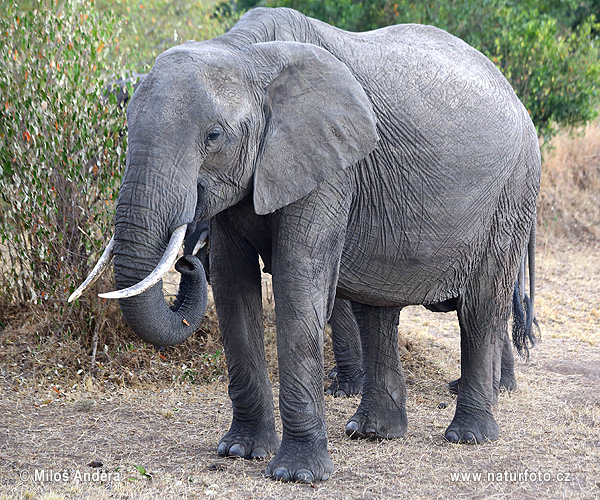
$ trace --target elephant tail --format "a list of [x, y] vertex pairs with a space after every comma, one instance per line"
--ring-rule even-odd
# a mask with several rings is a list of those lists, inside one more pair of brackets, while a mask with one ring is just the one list
[[[513, 343], [521, 357], [529, 358], [529, 349], [535, 346], [539, 338], [540, 328], [534, 313], [535, 287], [535, 238], [536, 224], [534, 219], [530, 232], [530, 236], [527, 248], [527, 252], [525, 252], [521, 261], [519, 275], [516, 281], [513, 296], [513, 327], [512, 329]], [[529, 272], [529, 297], [525, 292], [525, 278], [527, 267]]]

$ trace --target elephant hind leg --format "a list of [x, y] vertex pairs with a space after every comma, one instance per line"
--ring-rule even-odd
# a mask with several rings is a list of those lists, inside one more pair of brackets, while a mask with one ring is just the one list
[[[508, 323], [511, 313], [513, 291], [520, 264], [520, 258], [527, 243], [532, 220], [535, 216], [535, 197], [528, 188], [522, 185], [516, 169], [515, 176], [509, 178], [498, 200], [498, 205], [490, 226], [489, 238], [478, 264], [472, 269], [459, 298], [457, 310], [461, 333], [461, 376], [455, 416], [445, 433], [446, 439], [452, 442], [478, 443], [483, 441], [498, 439], [499, 427], [492, 414], [492, 406], [497, 401], [502, 371], [504, 367], [505, 383], [510, 386], [514, 384], [514, 365], [507, 338]], [[502, 363], [503, 352], [506, 356], [506, 362]]]
[[500, 352], [498, 341], [494, 342], [493, 338], [500, 331], [495, 321], [486, 322], [481, 320], [482, 313], [478, 314], [472, 311], [459, 313], [459, 319], [461, 331], [461, 376], [455, 415], [445, 433], [446, 440], [455, 443], [475, 444], [498, 439], [499, 433], [499, 428], [491, 410], [497, 397], [497, 391], [500, 375], [500, 363], [494, 359], [500, 360]]
[[329, 321], [332, 332], [332, 341], [336, 367], [330, 376], [333, 380], [325, 393], [336, 397], [346, 397], [361, 394], [363, 384], [362, 351], [359, 328], [349, 300], [335, 299], [333, 311]]
[[362, 400], [355, 414], [350, 419], [345, 428], [346, 434], [351, 437], [370, 438], [383, 438], [387, 439], [401, 437], [406, 432], [407, 426], [406, 401], [406, 385], [398, 350], [398, 336], [399, 308], [377, 307], [353, 303], [353, 308], [360, 330], [363, 354], [364, 380]]
[[[501, 366], [499, 389], [509, 392], [514, 392], [517, 388], [517, 384], [514, 366], [514, 357], [511, 342], [507, 332], [505, 332], [502, 351]], [[452, 393], [458, 395], [460, 386], [461, 379], [459, 378], [448, 383], [448, 390]]]
[[[461, 334], [461, 375], [455, 416], [444, 435], [449, 442], [474, 444], [497, 439], [499, 435], [499, 427], [492, 413], [492, 407], [497, 401], [500, 381], [502, 352], [507, 341], [508, 320], [510, 313], [510, 280], [505, 279], [501, 273], [496, 281], [488, 275], [488, 279], [474, 278], [463, 297], [459, 300], [458, 316]], [[490, 269], [489, 262], [485, 262], [486, 269]]]
[[507, 332], [503, 345], [502, 350], [501, 366], [499, 386], [500, 386], [500, 390], [505, 390], [508, 392], [514, 392], [517, 388], [517, 384], [514, 365], [514, 357], [511, 342]]

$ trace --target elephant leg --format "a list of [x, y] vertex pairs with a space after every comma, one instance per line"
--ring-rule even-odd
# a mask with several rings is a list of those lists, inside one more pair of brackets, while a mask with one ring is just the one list
[[[514, 367], [514, 358], [511, 341], [507, 331], [506, 330], [502, 344], [501, 365], [501, 372], [499, 385], [500, 389], [509, 392], [515, 391], [517, 387], [516, 377]], [[459, 378], [448, 383], [448, 390], [454, 394], [458, 394], [461, 379]]]
[[217, 451], [220, 456], [240, 456], [246, 458], [263, 458], [278, 451], [279, 441], [275, 428], [272, 388], [266, 367], [262, 311], [261, 279], [257, 251], [222, 222], [225, 215], [221, 214], [213, 219], [210, 236], [211, 248], [210, 256], [214, 298], [228, 367], [229, 381], [229, 395], [232, 401], [233, 417], [230, 429], [220, 441]]
[[358, 395], [362, 390], [363, 380], [362, 357], [362, 351], [359, 328], [349, 300], [335, 299], [333, 311], [329, 323], [331, 327], [333, 348], [336, 364], [334, 380], [325, 392], [336, 397]]
[[501, 309], [501, 302], [494, 294], [494, 287], [488, 286], [487, 290], [483, 287], [476, 286], [477, 290], [470, 290], [466, 297], [461, 298], [458, 313], [461, 335], [461, 376], [455, 416], [446, 431], [445, 436], [448, 441], [474, 444], [497, 439], [499, 435], [499, 427], [492, 413], [492, 406], [496, 404], [500, 377], [501, 353], [503, 346], [503, 333], [508, 327], [508, 308]]
[[[280, 389], [279, 404], [283, 427], [282, 440], [278, 453], [267, 466], [266, 475], [276, 480], [309, 483], [328, 479], [333, 471], [333, 464], [327, 450], [327, 434], [325, 422], [325, 407], [323, 391], [323, 359], [322, 355], [324, 328], [326, 323], [325, 298], [322, 293], [315, 290], [303, 298], [301, 289], [290, 290], [289, 294], [278, 290], [274, 280]], [[307, 305], [301, 306], [299, 300]]]
[[502, 350], [501, 365], [500, 380], [499, 384], [501, 390], [505, 390], [509, 392], [515, 391], [517, 388], [517, 384], [515, 372], [513, 351], [512, 347], [512, 343], [507, 330], [504, 340]]
[[395, 438], [404, 435], [407, 428], [406, 399], [406, 386], [398, 349], [398, 327], [400, 308], [378, 307], [354, 303], [353, 307], [359, 326], [361, 335], [365, 376], [362, 399], [356, 412], [346, 425], [346, 434], [351, 437], [372, 438]]
[[278, 214], [277, 226], [273, 230], [274, 236], [272, 267], [276, 316], [279, 375], [280, 382], [279, 405], [283, 428], [281, 445], [277, 454], [268, 465], [266, 475], [276, 480], [309, 483], [328, 479], [333, 471], [333, 464], [327, 450], [327, 433], [325, 419], [325, 402], [323, 386], [323, 337], [326, 323], [333, 309], [341, 255], [345, 234], [348, 199], [336, 204], [326, 197], [316, 193], [308, 196], [303, 203], [286, 206]]

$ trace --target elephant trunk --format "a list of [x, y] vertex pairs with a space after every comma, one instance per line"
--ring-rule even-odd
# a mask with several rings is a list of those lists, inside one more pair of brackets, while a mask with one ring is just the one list
[[[128, 155], [128, 165], [120, 192], [116, 210], [114, 244], [114, 268], [116, 285], [118, 290], [134, 286], [154, 272], [168, 248], [175, 255], [183, 240], [183, 233], [178, 240], [176, 233], [185, 232], [185, 226], [193, 220], [196, 203], [195, 183], [184, 180], [170, 184], [166, 190], [164, 181], [169, 164], [158, 154], [148, 157], [143, 148], [131, 146]], [[176, 300], [170, 308], [165, 301], [161, 280], [140, 294], [118, 299], [123, 316], [136, 335], [148, 342], [158, 346], [166, 346], [181, 343], [197, 330], [205, 314], [207, 299], [207, 281], [202, 263], [192, 255], [184, 255], [176, 264], [176, 269], [182, 276]]]
[[[119, 303], [123, 316], [128, 324], [137, 335], [144, 340], [157, 346], [167, 346], [181, 343], [197, 330], [205, 314], [207, 301], [207, 284], [204, 269], [199, 259], [191, 255], [186, 255], [177, 262], [175, 268], [182, 276], [176, 300], [172, 306], [168, 307], [165, 301], [161, 281], [146, 291], [133, 297], [119, 299]], [[131, 279], [116, 278], [118, 287], [131, 283]], [[115, 275], [119, 276], [117, 261], [115, 263]]]

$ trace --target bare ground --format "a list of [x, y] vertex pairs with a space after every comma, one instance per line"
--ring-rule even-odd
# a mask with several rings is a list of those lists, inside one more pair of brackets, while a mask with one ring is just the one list
[[[459, 375], [459, 335], [455, 314], [430, 313], [419, 307], [402, 311], [400, 333], [406, 347], [403, 358], [408, 381], [409, 430], [403, 438], [390, 441], [353, 441], [344, 435], [344, 425], [358, 404], [358, 398], [338, 399], [326, 397], [330, 452], [336, 469], [330, 481], [309, 486], [273, 483], [262, 475], [267, 462], [219, 458], [215, 452], [219, 437], [229, 428], [231, 409], [223, 379], [209, 384], [190, 384], [181, 379], [135, 384], [112, 384], [108, 378], [81, 375], [59, 385], [43, 376], [28, 384], [15, 371], [22, 361], [0, 367], [0, 498], [57, 500], [75, 498], [109, 499], [200, 498], [356, 499], [362, 498], [600, 498], [600, 248], [563, 246], [539, 248], [536, 308], [543, 335], [542, 341], [532, 352], [530, 361], [517, 360], [518, 392], [501, 395], [495, 414], [502, 431], [498, 441], [477, 446], [448, 444], [442, 436], [454, 413], [455, 399], [445, 388], [445, 383]], [[277, 388], [276, 367], [271, 366], [276, 394]]]

